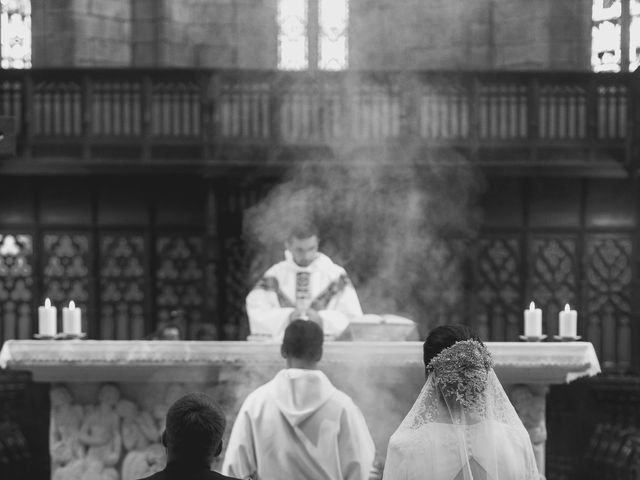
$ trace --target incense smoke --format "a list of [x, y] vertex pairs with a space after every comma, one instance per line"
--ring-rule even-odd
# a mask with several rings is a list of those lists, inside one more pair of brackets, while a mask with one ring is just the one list
[[474, 203], [480, 184], [475, 173], [468, 164], [455, 157], [446, 160], [422, 158], [415, 162], [415, 151], [394, 152], [393, 158], [355, 158], [337, 152], [335, 160], [309, 161], [292, 169], [282, 183], [273, 188], [264, 201], [246, 212], [244, 230], [255, 254], [250, 272], [252, 279], [259, 277], [270, 264], [282, 258], [283, 241], [289, 226], [302, 220], [312, 221], [318, 226], [322, 251], [346, 269], [357, 290], [365, 313], [390, 313], [407, 316], [421, 324], [422, 334], [437, 324], [465, 320], [451, 317], [453, 310], [462, 312], [463, 280], [461, 264], [464, 259], [464, 240], [474, 237], [479, 215]]

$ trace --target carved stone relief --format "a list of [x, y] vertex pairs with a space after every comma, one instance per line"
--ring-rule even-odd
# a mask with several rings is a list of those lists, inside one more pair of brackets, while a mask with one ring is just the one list
[[[154, 413], [141, 408], [135, 401], [122, 397], [120, 387], [111, 383], [106, 383], [99, 386], [95, 400], [86, 404], [75, 400], [71, 392], [71, 387], [60, 385], [52, 387], [50, 395], [52, 408], [50, 432], [50, 449], [52, 461], [52, 480], [135, 480], [149, 475], [164, 468], [166, 460], [164, 448], [160, 443], [160, 433], [163, 426], [157, 422]], [[171, 391], [177, 391], [173, 383], [166, 386]], [[82, 387], [77, 387], [79, 394], [84, 393]]]

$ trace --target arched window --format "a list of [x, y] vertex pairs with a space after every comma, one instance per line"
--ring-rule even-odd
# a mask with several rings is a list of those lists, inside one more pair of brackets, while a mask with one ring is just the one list
[[640, 0], [594, 0], [592, 10], [592, 48], [591, 63], [593, 71], [607, 71], [611, 72], [626, 71], [633, 71], [640, 66]]
[[278, 11], [277, 15], [278, 29], [278, 68], [285, 70], [304, 70], [308, 69], [337, 70], [347, 69], [348, 63], [348, 0], [278, 0]]
[[0, 0], [0, 42], [1, 64], [2, 69], [17, 68], [31, 68], [31, 5], [30, 0]]

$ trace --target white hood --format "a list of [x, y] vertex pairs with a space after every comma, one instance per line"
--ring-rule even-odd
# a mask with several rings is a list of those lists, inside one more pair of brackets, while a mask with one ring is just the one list
[[282, 370], [275, 376], [271, 384], [276, 404], [289, 423], [294, 426], [298, 425], [323, 406], [336, 390], [324, 373], [318, 370], [299, 369], [292, 368]]

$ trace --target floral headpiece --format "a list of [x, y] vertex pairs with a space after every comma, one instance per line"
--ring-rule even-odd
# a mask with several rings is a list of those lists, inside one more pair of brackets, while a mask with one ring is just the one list
[[485, 345], [475, 340], [465, 340], [457, 342], [450, 347], [444, 349], [430, 361], [426, 368], [428, 373], [433, 373], [436, 385], [446, 397], [453, 398], [464, 407], [471, 408], [482, 393], [486, 386], [488, 372], [493, 366], [493, 360], [490, 353]]

